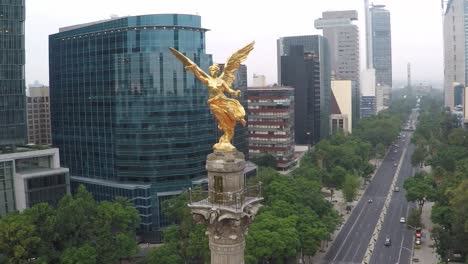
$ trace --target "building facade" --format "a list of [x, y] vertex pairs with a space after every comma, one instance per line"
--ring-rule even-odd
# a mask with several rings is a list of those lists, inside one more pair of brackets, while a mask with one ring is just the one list
[[392, 52], [391, 33], [390, 12], [386, 9], [384, 5], [372, 5], [370, 8], [372, 31], [372, 50], [373, 67], [376, 73], [376, 84], [392, 86]]
[[467, 76], [466, 72], [467, 66], [467, 61], [466, 57], [468, 45], [466, 42], [468, 30], [468, 23], [464, 21], [468, 13], [468, 3], [463, 0], [450, 0], [445, 7], [443, 19], [444, 52], [444, 104], [452, 110], [455, 106], [454, 99], [454, 88], [459, 84], [465, 85], [467, 82]]
[[254, 73], [253, 76], [253, 82], [251, 87], [265, 87], [266, 85], [266, 79], [265, 75], [258, 75]]
[[27, 96], [27, 113], [28, 135], [28, 143], [36, 144], [41, 145], [51, 145], [51, 135], [50, 112], [49, 91], [49, 87], [45, 86], [41, 86], [39, 87], [29, 87], [29, 96]]
[[289, 87], [248, 87], [248, 103], [247, 114], [249, 117], [248, 127], [249, 133], [249, 153], [252, 158], [257, 157], [266, 153], [272, 154], [277, 159], [277, 168], [281, 170], [286, 170], [294, 164], [294, 119], [295, 114], [294, 109], [294, 89]]
[[38, 203], [45, 202], [55, 206], [63, 196], [70, 192], [69, 169], [60, 167], [59, 151], [55, 148], [50, 149], [36, 150], [25, 148], [17, 148], [17, 152], [0, 154], [0, 217], [4, 216], [8, 213], [16, 211], [21, 211]]
[[280, 83], [294, 88], [295, 104], [295, 113], [302, 113], [295, 115], [295, 143], [305, 145], [315, 144], [321, 139], [329, 135], [329, 128], [331, 85], [331, 81], [330, 60], [328, 42], [324, 37], [316, 35], [304, 36], [285, 37], [278, 39], [277, 44], [279, 60], [278, 71]]
[[337, 80], [352, 80], [352, 98], [353, 116], [355, 120], [359, 119], [360, 111], [360, 52], [359, 29], [357, 25], [352, 23], [358, 19], [358, 13], [354, 10], [347, 10], [345, 11], [332, 11], [322, 12], [322, 18], [315, 20], [315, 28], [323, 30], [323, 36], [328, 40], [330, 53], [330, 64], [332, 75]]
[[330, 110], [331, 108], [330, 123], [330, 132], [331, 134], [335, 133], [339, 130], [343, 131], [346, 134], [352, 133], [352, 128], [354, 120], [353, 111], [352, 97], [353, 89], [353, 82], [349, 80], [332, 80], [331, 85], [332, 93], [331, 98]]
[[63, 163], [70, 168], [72, 189], [83, 183], [98, 200], [108, 200], [118, 196], [128, 197], [139, 211], [141, 219], [141, 233], [144, 240], [160, 241], [161, 228], [170, 223], [160, 209], [162, 202], [192, 186], [192, 181], [206, 176], [205, 163], [207, 155], [216, 141], [214, 120], [207, 105], [208, 91], [174, 56], [168, 48], [173, 47], [183, 53], [207, 72], [213, 58], [205, 50], [205, 29], [201, 27], [201, 17], [196, 15], [161, 14], [118, 18], [61, 28], [59, 32], [49, 36], [50, 92], [53, 144], [59, 147]]
[[19, 144], [24, 144], [26, 141], [26, 115], [25, 76], [25, 37], [24, 32], [25, 26], [25, 0], [10, 0], [8, 1], [0, 1], [0, 99], [0, 148], [7, 146], [13, 147]]

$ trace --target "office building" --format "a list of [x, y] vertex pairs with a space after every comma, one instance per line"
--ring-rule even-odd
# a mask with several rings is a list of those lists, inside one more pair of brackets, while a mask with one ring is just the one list
[[25, 38], [24, 34], [25, 24], [25, 0], [10, 0], [8, 1], [0, 1], [0, 99], [0, 148], [15, 148], [15, 145], [26, 143], [26, 113], [25, 78]]
[[371, 5], [369, 10], [370, 14], [372, 41], [372, 52], [373, 68], [375, 69], [376, 77], [376, 84], [392, 86], [392, 56], [391, 33], [390, 12], [386, 9], [384, 5]]
[[118, 196], [128, 197], [138, 210], [141, 218], [141, 235], [144, 240], [159, 241], [161, 228], [170, 223], [161, 211], [162, 202], [180, 193], [195, 181], [206, 176], [205, 163], [207, 154], [212, 152], [212, 146], [217, 141], [214, 130], [215, 123], [207, 105], [208, 89], [200, 83], [192, 73], [184, 70], [184, 66], [167, 48], [173, 47], [183, 53], [207, 72], [213, 58], [205, 51], [205, 34], [207, 30], [201, 27], [201, 17], [196, 15], [160, 14], [116, 18], [61, 28], [58, 33], [49, 36], [49, 55], [52, 138], [54, 145], [59, 147], [64, 165], [70, 168], [72, 189], [83, 183], [97, 200], [108, 200]]
[[315, 28], [323, 30], [323, 36], [328, 40], [330, 53], [330, 65], [332, 74], [336, 80], [352, 80], [352, 100], [353, 116], [355, 120], [359, 119], [360, 111], [360, 54], [359, 29], [357, 25], [352, 23], [358, 19], [358, 13], [354, 10], [347, 10], [345, 11], [328, 11], [322, 13], [322, 18], [317, 19], [315, 22]]
[[258, 75], [254, 73], [253, 76], [253, 82], [251, 87], [265, 87], [266, 85], [266, 79], [265, 75]]
[[248, 127], [249, 133], [249, 153], [252, 158], [268, 153], [273, 155], [277, 161], [277, 168], [280, 170], [286, 170], [294, 164], [294, 118], [295, 114], [294, 109], [294, 89], [289, 87], [248, 87], [248, 105], [247, 114], [249, 117]]
[[468, 129], [468, 87], [465, 87], [464, 94], [464, 101], [463, 116], [464, 128], [467, 129]]
[[321, 139], [329, 135], [329, 131], [331, 80], [329, 48], [327, 40], [324, 37], [316, 35], [304, 36], [283, 37], [277, 40], [278, 58], [278, 73], [280, 84], [294, 87], [295, 107], [295, 143], [302, 145], [311, 145], [316, 143]]
[[444, 50], [444, 104], [452, 110], [455, 106], [454, 97], [455, 96], [454, 89], [458, 84], [466, 85], [467, 81], [466, 70], [467, 66], [466, 51], [467, 48], [465, 44], [468, 31], [468, 23], [464, 21], [468, 11], [465, 7], [467, 1], [461, 0], [449, 0], [444, 7], [443, 24]]
[[0, 153], [0, 217], [4, 216], [8, 213], [16, 211], [21, 211], [38, 203], [45, 202], [55, 206], [63, 196], [70, 192], [69, 173], [69, 169], [60, 167], [59, 151], [55, 148], [48, 149], [36, 150], [30, 148], [18, 147], [15, 152], [7, 153]]
[[376, 115], [376, 92], [375, 71], [372, 67], [371, 69], [368, 68], [363, 70], [361, 74], [361, 93], [362, 91], [361, 100], [361, 111], [360, 115], [362, 119], [363, 118]]
[[331, 113], [330, 118], [330, 133], [333, 134], [340, 130], [347, 134], [352, 133], [353, 119], [353, 107], [352, 103], [353, 83], [351, 80], [332, 80], [331, 83], [332, 94], [331, 97], [330, 109]]
[[28, 143], [32, 144], [45, 145], [51, 145], [51, 131], [50, 116], [49, 93], [49, 87], [45, 86], [29, 86], [29, 94], [27, 97], [27, 113], [28, 135]]

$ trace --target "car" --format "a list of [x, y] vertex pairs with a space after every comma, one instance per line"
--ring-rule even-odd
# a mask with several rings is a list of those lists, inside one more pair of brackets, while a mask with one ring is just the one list
[[394, 167], [397, 167], [399, 165], [396, 163], [394, 163]]
[[421, 238], [416, 238], [415, 243], [417, 245], [421, 245]]
[[391, 246], [391, 239], [387, 236], [385, 239], [384, 245], [387, 246]]
[[394, 150], [394, 153], [397, 153], [398, 151], [399, 150]]
[[395, 187], [394, 191], [397, 192], [401, 191], [399, 190], [401, 189], [397, 186], [398, 187]]
[[406, 221], [405, 217], [401, 217], [400, 219], [400, 223], [405, 223]]
[[372, 199], [368, 199], [368, 203], [372, 203], [374, 201]]

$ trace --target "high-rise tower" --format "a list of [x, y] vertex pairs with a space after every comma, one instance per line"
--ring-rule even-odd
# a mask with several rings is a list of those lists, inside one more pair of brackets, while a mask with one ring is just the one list
[[0, 1], [0, 98], [0, 148], [7, 146], [14, 147], [19, 144], [24, 144], [26, 141], [26, 105], [25, 82], [25, 37], [24, 33], [25, 25], [25, 0], [11, 0], [9, 1]]
[[49, 36], [50, 89], [52, 136], [53, 144], [60, 147], [60, 155], [63, 161], [70, 169], [72, 188], [83, 183], [97, 200], [111, 199], [116, 196], [123, 196], [132, 200], [141, 217], [141, 230], [152, 236], [146, 238], [157, 240], [160, 229], [169, 223], [161, 210], [162, 202], [192, 186], [193, 181], [206, 176], [205, 161], [216, 139], [214, 121], [206, 104], [208, 97], [207, 89], [191, 74], [185, 71], [183, 66], [170, 52], [168, 48], [173, 47], [182, 52], [207, 72], [213, 58], [205, 52], [205, 29], [201, 27], [201, 17], [196, 15], [162, 14], [124, 17], [61, 28], [60, 32]]

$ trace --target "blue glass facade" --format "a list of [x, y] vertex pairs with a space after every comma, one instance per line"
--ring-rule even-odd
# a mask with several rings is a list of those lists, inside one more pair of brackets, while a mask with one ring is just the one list
[[392, 86], [392, 56], [391, 33], [390, 12], [384, 8], [386, 6], [380, 5], [373, 5], [370, 9], [372, 25], [372, 44], [373, 64], [376, 74], [376, 83], [378, 84]]
[[[143, 221], [142, 228], [151, 231], [159, 230], [163, 223], [158, 215], [161, 193], [174, 192], [190, 186], [192, 179], [206, 175], [205, 168], [206, 157], [215, 142], [214, 121], [207, 105], [208, 91], [191, 73], [185, 71], [182, 65], [167, 48], [173, 46], [207, 71], [213, 57], [205, 53], [205, 29], [201, 28], [201, 17], [192, 15], [162, 14], [119, 18], [63, 28], [58, 33], [49, 36], [49, 44], [51, 120], [53, 144], [59, 147], [62, 161], [70, 170], [72, 181], [84, 183], [83, 178], [98, 180], [87, 185], [96, 196], [106, 194], [108, 199], [118, 195], [138, 183], [150, 187], [142, 197], [150, 197], [150, 211], [138, 208]], [[137, 197], [129, 194], [128, 198]]]
[[24, 68], [25, 62], [24, 30], [25, 14], [25, 4], [24, 0], [0, 0], [0, 147], [7, 145], [12, 146], [25, 143], [26, 139], [26, 117], [25, 76]]

